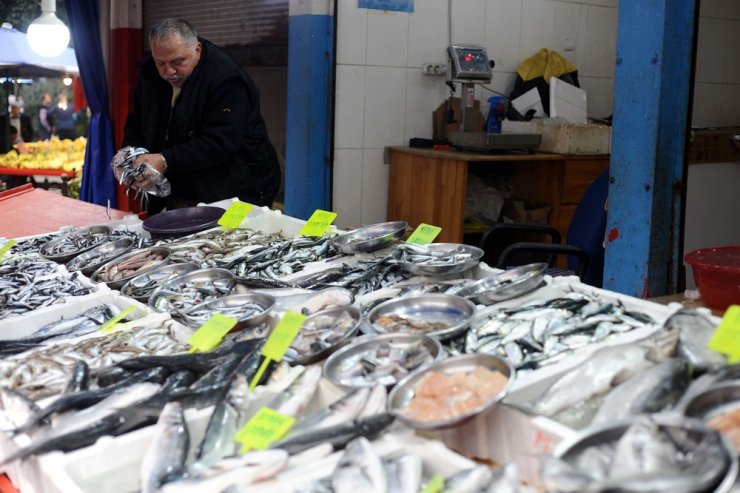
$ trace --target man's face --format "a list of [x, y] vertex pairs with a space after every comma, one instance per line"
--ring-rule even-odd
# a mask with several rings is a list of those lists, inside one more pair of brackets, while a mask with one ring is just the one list
[[17, 118], [20, 114], [20, 109], [18, 106], [12, 105], [11, 108], [11, 115], [13, 118]]
[[151, 53], [158, 71], [161, 77], [172, 85], [177, 87], [181, 87], [199, 62], [202, 49], [202, 45], [199, 41], [194, 49], [190, 48], [182, 38], [177, 35], [173, 35], [164, 39], [157, 43], [150, 43]]
[[43, 97], [42, 103], [47, 105], [51, 104], [52, 100], [51, 96], [49, 94], [45, 94]]

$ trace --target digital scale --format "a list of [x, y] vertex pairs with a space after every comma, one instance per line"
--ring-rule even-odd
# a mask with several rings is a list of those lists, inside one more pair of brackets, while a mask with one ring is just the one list
[[450, 61], [451, 82], [460, 82], [462, 87], [461, 102], [461, 132], [450, 132], [448, 139], [452, 145], [461, 149], [466, 149], [482, 151], [503, 150], [524, 150], [531, 151], [537, 148], [541, 141], [541, 134], [505, 133], [488, 134], [487, 132], [473, 131], [472, 125], [475, 97], [474, 90], [475, 84], [487, 84], [491, 81], [493, 64], [489, 59], [485, 48], [477, 45], [450, 45], [447, 50]]

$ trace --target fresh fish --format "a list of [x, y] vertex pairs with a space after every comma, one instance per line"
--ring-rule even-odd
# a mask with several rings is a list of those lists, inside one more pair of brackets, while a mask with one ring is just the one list
[[286, 416], [296, 417], [300, 415], [315, 395], [322, 372], [321, 366], [317, 365], [313, 365], [306, 368], [286, 390], [270, 402], [267, 406]]
[[180, 475], [184, 470], [189, 444], [189, 434], [184, 419], [182, 405], [178, 402], [170, 402], [163, 407], [150, 443], [144, 454], [141, 470], [142, 486], [142, 493], [152, 493], [158, 490], [169, 478]]
[[317, 429], [334, 426], [353, 420], [362, 412], [367, 402], [370, 392], [370, 388], [358, 388], [346, 394], [336, 401], [322, 409], [310, 415], [305, 415], [298, 419], [287, 435], [287, 438], [306, 429]]
[[494, 479], [493, 471], [487, 466], [480, 465], [473, 468], [461, 471], [446, 479], [444, 489], [445, 493], [476, 493], [486, 491], [488, 487]]
[[677, 400], [688, 384], [689, 379], [687, 363], [681, 359], [673, 358], [664, 361], [641, 372], [614, 388], [607, 396], [592, 421], [592, 425], [611, 423], [619, 419], [638, 414], [660, 412]]
[[236, 375], [223, 398], [217, 403], [209, 421], [203, 439], [197, 449], [195, 455], [197, 463], [193, 466], [197, 469], [210, 467], [223, 458], [235, 454], [237, 445], [233, 437], [246, 422], [247, 418], [246, 414], [250, 404], [248, 388], [249, 384], [243, 375]]
[[388, 493], [418, 493], [422, 485], [422, 461], [418, 456], [412, 455], [402, 455], [401, 457], [384, 462], [384, 466], [387, 479]]
[[667, 319], [664, 325], [664, 330], [675, 330], [679, 332], [680, 338], [678, 349], [678, 354], [696, 368], [703, 370], [713, 366], [726, 365], [726, 357], [709, 349], [708, 344], [716, 328], [716, 324], [710, 320], [708, 316], [696, 309], [681, 308]]
[[362, 436], [372, 440], [385, 430], [395, 420], [392, 415], [384, 413], [373, 416], [354, 420], [351, 422], [333, 427], [315, 430], [309, 430], [273, 444], [272, 448], [284, 449], [291, 455], [313, 447], [322, 443], [331, 443], [335, 450], [339, 450], [355, 438]]
[[646, 348], [636, 345], [623, 345], [603, 348], [599, 349], [582, 364], [567, 372], [548, 388], [535, 405], [535, 411], [546, 416], [551, 416], [568, 407], [588, 399], [593, 396], [601, 393], [637, 374], [652, 364], [646, 358]]
[[189, 493], [220, 492], [230, 487], [247, 487], [252, 484], [272, 478], [285, 467], [288, 461], [288, 454], [282, 450], [263, 450], [249, 452], [245, 454], [231, 457], [223, 460], [206, 470], [199, 472], [198, 476], [169, 482], [161, 489], [161, 493]]
[[362, 436], [348, 443], [332, 475], [331, 483], [335, 493], [386, 493], [388, 489], [388, 483], [382, 461], [368, 440]]
[[6, 387], [0, 387], [0, 408], [3, 412], [4, 416], [8, 421], [9, 428], [14, 429], [26, 422], [34, 415], [40, 411], [39, 407], [29, 398], [22, 394]]
[[358, 418], [363, 418], [383, 413], [386, 408], [388, 393], [387, 388], [383, 385], [377, 385], [372, 387], [366, 403], [364, 407], [358, 416]]
[[89, 385], [90, 370], [88, 365], [83, 361], [78, 361], [73, 368], [71, 377], [66, 387], [63, 392], [63, 394], [73, 393], [87, 390]]

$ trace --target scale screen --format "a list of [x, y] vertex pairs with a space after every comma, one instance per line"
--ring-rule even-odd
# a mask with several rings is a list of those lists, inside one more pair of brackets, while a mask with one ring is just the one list
[[448, 47], [448, 54], [451, 60], [452, 76], [452, 80], [459, 80], [482, 81], [489, 82], [492, 75], [491, 67], [489, 61], [485, 48], [473, 45], [452, 45]]

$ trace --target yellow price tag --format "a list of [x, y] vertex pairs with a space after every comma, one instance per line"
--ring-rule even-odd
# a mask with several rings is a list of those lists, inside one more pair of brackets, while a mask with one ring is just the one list
[[444, 477], [440, 474], [435, 474], [424, 487], [421, 491], [421, 493], [440, 493], [444, 490], [445, 481]]
[[299, 234], [302, 236], [317, 237], [321, 237], [332, 223], [337, 216], [337, 213], [317, 209], [308, 220], [307, 222], [301, 230]]
[[254, 206], [251, 204], [239, 201], [236, 201], [230, 205], [218, 221], [219, 225], [225, 228], [232, 229], [238, 228], [242, 222], [252, 210]]
[[206, 352], [211, 350], [218, 346], [226, 334], [237, 324], [237, 320], [219, 313], [215, 313], [211, 318], [202, 325], [196, 332], [192, 334], [188, 340], [188, 344], [192, 346], [190, 353], [196, 351]]
[[422, 244], [430, 244], [439, 234], [442, 230], [442, 228], [435, 226], [423, 223], [421, 223], [414, 231], [406, 241], [409, 243]]
[[3, 258], [10, 250], [16, 243], [16, 239], [11, 239], [7, 241], [6, 241], [4, 245], [0, 248], [0, 262], [1, 262]]
[[270, 361], [280, 361], [292, 343], [307, 317], [299, 313], [288, 311], [273, 330], [263, 347], [261, 352], [264, 358], [248, 389], [252, 391], [260, 380]]
[[268, 448], [270, 444], [282, 438], [295, 423], [295, 418], [281, 414], [267, 407], [263, 407], [239, 430], [235, 436], [234, 440], [242, 444], [241, 454], [253, 449], [262, 450]]
[[117, 324], [124, 318], [135, 311], [138, 307], [132, 306], [124, 310], [102, 325], [99, 330], [106, 333], [108, 332], [112, 332]]
[[732, 305], [726, 311], [720, 323], [709, 342], [708, 347], [715, 351], [729, 356], [729, 363], [735, 363], [740, 361], [740, 305]]

